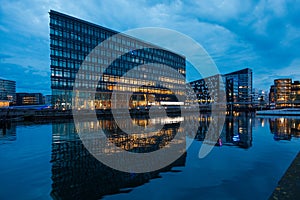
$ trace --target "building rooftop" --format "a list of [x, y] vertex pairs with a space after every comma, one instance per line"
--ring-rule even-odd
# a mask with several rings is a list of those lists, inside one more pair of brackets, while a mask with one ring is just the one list
[[156, 48], [159, 49], [161, 49], [177, 55], [180, 56], [185, 59], [186, 58], [184, 55], [180, 54], [168, 49], [162, 47], [151, 43], [137, 38], [131, 36], [114, 30], [104, 27], [100, 25], [83, 20], [66, 14], [58, 12], [59, 11], [50, 10], [49, 14], [52, 15], [57, 15], [61, 17], [67, 18], [74, 21], [78, 21], [79, 23], [83, 23], [92, 27], [93, 27], [105, 30], [112, 33], [113, 35], [115, 34], [119, 34], [123, 36], [140, 42]]
[[252, 72], [252, 69], [248, 68], [247, 68], [240, 70], [236, 71], [226, 74], [223, 75], [225, 76], [237, 74], [244, 73], [248, 73], [248, 71]]

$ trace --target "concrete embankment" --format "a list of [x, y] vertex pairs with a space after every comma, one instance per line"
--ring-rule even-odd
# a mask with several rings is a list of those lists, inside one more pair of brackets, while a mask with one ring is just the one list
[[[74, 112], [71, 110], [67, 110], [45, 109], [40, 110], [30, 109], [9, 109], [7, 108], [3, 109], [4, 108], [0, 109], [0, 124], [1, 122], [10, 121], [33, 121], [48, 120], [67, 119], [71, 119], [73, 118], [73, 114], [88, 118], [91, 117], [95, 117], [95, 113], [97, 116], [103, 116], [103, 117], [112, 115], [112, 111], [110, 110], [83, 110]], [[134, 110], [130, 110], [130, 114], [137, 117], [143, 115], [141, 116], [148, 115], [150, 110], [146, 110], [136, 109]], [[180, 114], [180, 110], [176, 109], [166, 109], [165, 111], [168, 115], [169, 116], [176, 116]], [[118, 110], [113, 112], [113, 114], [117, 116], [121, 116], [128, 112], [128, 110], [122, 110]], [[157, 112], [160, 113], [162, 112]]]
[[41, 119], [49, 119], [68, 118], [72, 118], [72, 111], [70, 110], [64, 110], [66, 111], [60, 110], [46, 109], [42, 110], [26, 109], [0, 109], [0, 121], [4, 121], [8, 120], [17, 121]]
[[276, 200], [289, 199], [293, 200], [300, 199], [300, 151], [284, 175], [279, 182], [273, 193], [270, 198], [270, 200]]

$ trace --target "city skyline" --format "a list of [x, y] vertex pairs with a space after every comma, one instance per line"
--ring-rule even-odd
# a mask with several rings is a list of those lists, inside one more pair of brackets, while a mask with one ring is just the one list
[[[268, 90], [274, 79], [283, 78], [291, 78], [295, 80], [300, 80], [300, 56], [296, 54], [299, 50], [299, 37], [300, 30], [298, 21], [300, 5], [291, 1], [280, 2], [256, 1], [241, 3], [237, 1], [226, 4], [220, 1], [193, 3], [180, 1], [154, 2], [139, 1], [141, 2], [117, 1], [90, 2], [83, 4], [77, 1], [76, 5], [72, 2], [46, 2], [42, 3], [22, 1], [3, 1], [0, 8], [1, 21], [0, 26], [1, 45], [0, 52], [0, 78], [17, 81], [17, 92], [41, 92], [46, 95], [51, 93], [50, 85], [49, 30], [48, 12], [52, 9], [119, 31], [125, 31], [129, 29], [153, 26], [173, 29], [189, 36], [202, 45], [215, 62], [222, 74], [248, 67], [253, 70], [253, 88]], [[191, 77], [195, 80], [202, 77]]]

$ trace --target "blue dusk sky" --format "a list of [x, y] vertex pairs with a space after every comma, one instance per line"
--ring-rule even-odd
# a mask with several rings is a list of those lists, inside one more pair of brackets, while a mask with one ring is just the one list
[[130, 29], [146, 27], [160, 27], [173, 29], [189, 36], [202, 45], [214, 61], [221, 73], [227, 73], [248, 67], [253, 69], [254, 87], [260, 89], [268, 90], [274, 79], [287, 77], [300, 81], [300, 1], [294, 0], [260, 0], [244, 1], [240, 0], [180, 1], [150, 1], [142, 0], [138, 1], [114, 0], [93, 1], [31, 0], [16, 1], [12, 0], [1, 0], [0, 9], [0, 78], [15, 80], [17, 84], [17, 92], [40, 92], [51, 95], [50, 82], [49, 29], [49, 17], [48, 13], [50, 9], [65, 13], [118, 31], [125, 31]]

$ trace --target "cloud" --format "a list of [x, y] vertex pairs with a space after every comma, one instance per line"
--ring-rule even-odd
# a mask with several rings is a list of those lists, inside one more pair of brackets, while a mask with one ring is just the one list
[[23, 66], [15, 64], [1, 62], [0, 65], [0, 77], [10, 80], [16, 81], [17, 91], [18, 92], [40, 92], [44, 94], [50, 94], [50, 73], [46, 71], [42, 70], [38, 70], [31, 66]]
[[[52, 9], [119, 31], [125, 31], [132, 28], [151, 27], [160, 27], [173, 29], [188, 35], [203, 46], [217, 64], [221, 73], [226, 73], [248, 67], [253, 69], [255, 79], [254, 86], [263, 89], [273, 78], [284, 72], [289, 76], [288, 70], [296, 72], [289, 75], [296, 78], [299, 73], [295, 68], [300, 57], [299, 53], [300, 43], [300, 3], [293, 0], [263, 0], [241, 1], [237, 0], [227, 1], [220, 0], [204, 1], [145, 1], [108, 0], [100, 1], [93, 0], [87, 1], [62, 1], [58, 0], [48, 1], [29, 0], [15, 1], [2, 0], [0, 7], [0, 43], [0, 54], [8, 57], [0, 57], [0, 61], [21, 66], [33, 66], [31, 70], [41, 74], [49, 74], [49, 20], [48, 11]], [[263, 77], [268, 77], [269, 82]]]
[[254, 78], [255, 85], [259, 85], [263, 86], [260, 88], [267, 90], [269, 90], [270, 86], [274, 84], [274, 80], [276, 79], [285, 78], [290, 78], [293, 80], [291, 81], [300, 80], [300, 58], [293, 60], [289, 66], [281, 68], [262, 68], [256, 71]]

